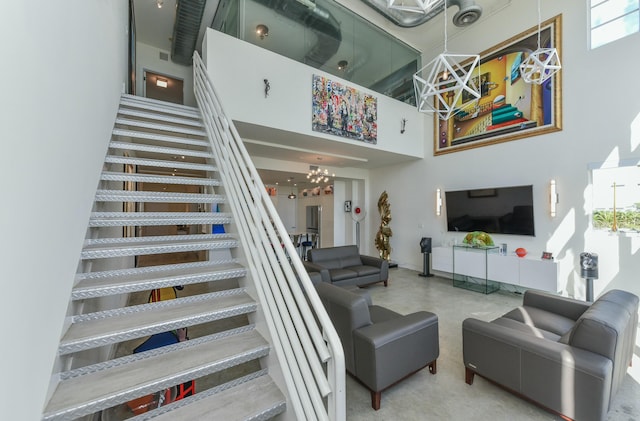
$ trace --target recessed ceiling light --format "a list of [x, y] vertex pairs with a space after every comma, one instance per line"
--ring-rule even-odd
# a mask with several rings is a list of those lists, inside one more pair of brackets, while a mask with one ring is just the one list
[[338, 63], [338, 68], [339, 70], [343, 70], [347, 68], [348, 64], [348, 61], [346, 60], [340, 60]]

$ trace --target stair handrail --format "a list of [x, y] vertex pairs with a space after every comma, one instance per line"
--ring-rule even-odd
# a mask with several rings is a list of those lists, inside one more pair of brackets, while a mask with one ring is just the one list
[[345, 366], [343, 349], [339, 338], [278, 214], [233, 122], [225, 113], [217, 92], [197, 51], [193, 54], [194, 91], [203, 119], [221, 180], [227, 193], [227, 202], [233, 214], [239, 238], [263, 309], [271, 340], [280, 364], [291, 404], [298, 419], [345, 420]]

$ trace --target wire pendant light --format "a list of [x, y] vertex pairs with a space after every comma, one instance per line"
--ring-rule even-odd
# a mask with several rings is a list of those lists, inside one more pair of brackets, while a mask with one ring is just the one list
[[537, 50], [530, 53], [528, 57], [521, 63], [520, 68], [521, 76], [525, 82], [540, 85], [550, 78], [561, 69], [561, 63], [556, 48], [541, 48], [541, 11], [540, 0], [538, 0], [538, 17]]
[[387, 0], [387, 8], [392, 9], [425, 14], [435, 7], [436, 4], [442, 0]]
[[467, 102], [480, 98], [479, 87], [471, 76], [477, 67], [478, 76], [475, 80], [480, 81], [479, 65], [480, 55], [449, 54], [447, 50], [447, 5], [445, 0], [444, 15], [444, 51], [428, 64], [415, 73], [413, 77], [416, 100], [418, 111], [428, 113], [437, 113], [442, 120], [447, 120], [465, 104], [458, 104], [463, 97], [462, 95], [465, 91]]

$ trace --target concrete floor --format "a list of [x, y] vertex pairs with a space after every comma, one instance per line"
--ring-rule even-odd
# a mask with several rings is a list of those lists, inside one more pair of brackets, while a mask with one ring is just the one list
[[[428, 278], [420, 277], [417, 272], [402, 268], [390, 269], [390, 282], [387, 288], [379, 284], [367, 287], [371, 294], [374, 304], [381, 305], [403, 314], [424, 310], [436, 313], [439, 319], [440, 356], [437, 361], [437, 375], [431, 375], [426, 368], [382, 393], [381, 410], [375, 411], [371, 408], [369, 391], [347, 375], [347, 420], [444, 420], [559, 420], [560, 418], [508, 393], [476, 375], [473, 386], [464, 383], [464, 367], [462, 361], [462, 344], [461, 325], [464, 318], [471, 317], [489, 321], [521, 304], [523, 296], [513, 292], [501, 291], [487, 295], [452, 287], [451, 280], [436, 277]], [[637, 345], [633, 362], [607, 416], [607, 420], [640, 420], [640, 349]]]

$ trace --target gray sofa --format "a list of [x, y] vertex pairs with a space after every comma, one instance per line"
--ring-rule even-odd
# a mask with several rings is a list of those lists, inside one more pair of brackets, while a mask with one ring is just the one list
[[307, 260], [304, 264], [308, 272], [320, 272], [324, 282], [328, 282], [340, 286], [355, 285], [360, 286], [379, 282], [383, 282], [386, 287], [388, 282], [388, 261], [383, 259], [359, 254], [358, 248], [355, 245], [343, 246], [324, 248], [318, 248], [309, 250], [307, 254]]
[[346, 370], [370, 390], [372, 406], [376, 411], [380, 408], [382, 391], [415, 372], [427, 366], [432, 374], [436, 374], [436, 360], [439, 355], [438, 319], [435, 314], [423, 311], [402, 315], [385, 308], [369, 304], [364, 296], [355, 294], [348, 290], [325, 282], [314, 285], [338, 334], [344, 350]]
[[593, 304], [535, 291], [526, 291], [523, 300], [523, 305], [490, 322], [470, 318], [463, 321], [463, 356], [466, 373], [466, 382], [471, 386], [475, 373], [516, 394], [566, 418], [578, 420], [603, 420], [631, 362], [634, 350], [638, 320], [638, 297], [625, 291], [611, 290], [600, 297]]

